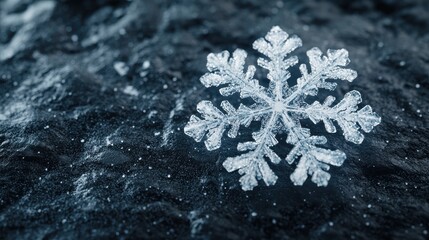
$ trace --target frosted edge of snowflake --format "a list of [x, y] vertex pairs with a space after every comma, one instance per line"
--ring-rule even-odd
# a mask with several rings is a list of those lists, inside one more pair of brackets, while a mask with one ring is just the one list
[[301, 39], [295, 35], [291, 37], [279, 27], [275, 25], [264, 38], [257, 39], [253, 44], [253, 48], [266, 57], [258, 57], [257, 64], [268, 71], [267, 79], [271, 82], [268, 88], [262, 87], [254, 76], [256, 69], [252, 64], [245, 69], [246, 50], [237, 49], [231, 55], [227, 50], [216, 54], [210, 53], [207, 58], [207, 73], [199, 79], [205, 87], [220, 87], [219, 93], [223, 96], [229, 96], [238, 92], [241, 98], [252, 98], [255, 104], [249, 106], [241, 104], [237, 109], [226, 100], [221, 103], [222, 111], [209, 101], [202, 101], [196, 105], [202, 119], [193, 114], [183, 131], [199, 143], [205, 136], [205, 146], [210, 151], [220, 148], [223, 134], [229, 128], [227, 135], [231, 138], [237, 137], [240, 126], [249, 126], [252, 121], [261, 121], [261, 130], [252, 133], [253, 141], [238, 143], [237, 150], [244, 153], [234, 157], [228, 157], [222, 165], [228, 172], [237, 171], [241, 174], [240, 182], [243, 190], [251, 190], [258, 185], [258, 180], [263, 180], [267, 186], [275, 184], [278, 178], [268, 165], [266, 158], [273, 164], [278, 164], [283, 159], [270, 148], [278, 143], [275, 134], [285, 131], [288, 135], [286, 142], [294, 146], [285, 159], [290, 165], [300, 158], [290, 178], [295, 185], [302, 185], [310, 175], [313, 182], [320, 186], [327, 186], [330, 176], [328, 172], [330, 165], [341, 166], [346, 158], [345, 153], [339, 150], [330, 150], [317, 146], [327, 143], [325, 136], [311, 136], [310, 130], [301, 126], [300, 120], [309, 118], [314, 124], [322, 121], [328, 134], [337, 131], [333, 121], [342, 129], [345, 139], [356, 144], [362, 143], [364, 137], [360, 130], [369, 133], [382, 119], [367, 105], [358, 110], [358, 106], [362, 101], [360, 93], [355, 90], [346, 93], [343, 99], [334, 106], [335, 97], [329, 95], [322, 103], [315, 101], [310, 104], [305, 102], [306, 96], [316, 96], [319, 89], [334, 90], [337, 83], [326, 80], [345, 80], [351, 82], [358, 76], [354, 70], [344, 68], [350, 63], [346, 49], [333, 50], [329, 49], [325, 56], [319, 48], [313, 48], [307, 51], [310, 65], [310, 70], [305, 63], [298, 66], [301, 73], [295, 86], [289, 87], [287, 81], [291, 76], [288, 69], [298, 63], [298, 57], [287, 55], [302, 45]]

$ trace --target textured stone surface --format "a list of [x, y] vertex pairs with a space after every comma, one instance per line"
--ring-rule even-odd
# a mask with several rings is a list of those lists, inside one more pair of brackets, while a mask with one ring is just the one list
[[[428, 122], [429, 96], [429, 6], [425, 0], [395, 1], [358, 1], [346, 4], [341, 1], [111, 1], [22, 1], [4, 0], [0, 5], [0, 238], [12, 239], [139, 238], [225, 238], [230, 239], [253, 238], [312, 238], [316, 239], [355, 238], [425, 239], [429, 237], [429, 149], [429, 127]], [[251, 52], [251, 43], [266, 33], [274, 25], [278, 25], [290, 33], [300, 35], [305, 45], [297, 52], [303, 60], [305, 51], [315, 45], [325, 51], [329, 48], [345, 48], [349, 50], [352, 68], [358, 71], [359, 77], [351, 84], [341, 83], [334, 94], [339, 97], [352, 89], [361, 90], [365, 104], [370, 104], [382, 117], [382, 123], [359, 145], [344, 142], [341, 133], [329, 135], [330, 147], [344, 150], [348, 157], [342, 168], [331, 168], [332, 178], [327, 188], [318, 188], [308, 181], [303, 187], [294, 187], [288, 178], [293, 169], [284, 162], [274, 167], [280, 178], [274, 187], [259, 186], [249, 193], [240, 189], [237, 173], [227, 173], [220, 164], [236, 147], [236, 140], [227, 140], [219, 151], [208, 152], [202, 143], [196, 143], [183, 133], [183, 128], [199, 100], [210, 99], [220, 102], [221, 98], [215, 89], [205, 89], [198, 80], [205, 71], [207, 53], [241, 48]]]

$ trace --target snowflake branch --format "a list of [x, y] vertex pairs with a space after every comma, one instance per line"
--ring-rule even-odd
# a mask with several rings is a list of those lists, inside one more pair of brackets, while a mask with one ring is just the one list
[[357, 77], [357, 73], [354, 70], [341, 68], [347, 66], [350, 61], [348, 57], [348, 53], [346, 49], [333, 50], [329, 49], [327, 52], [327, 56], [322, 56], [321, 50], [317, 48], [314, 48], [306, 52], [309, 58], [312, 72], [309, 73], [305, 64], [300, 65], [300, 69], [302, 76], [298, 79], [296, 88], [283, 102], [288, 105], [298, 97], [308, 95], [315, 96], [318, 92], [318, 88], [324, 88], [330, 90], [334, 90], [336, 87], [336, 83], [330, 82], [326, 82], [327, 79], [335, 79], [346, 80], [352, 82]]
[[255, 141], [251, 142], [239, 143], [237, 149], [242, 152], [249, 151], [249, 152], [243, 154], [235, 157], [228, 157], [223, 164], [224, 168], [229, 172], [238, 170], [241, 175], [240, 182], [243, 190], [251, 190], [258, 185], [258, 180], [263, 179], [263, 180], [267, 186], [275, 184], [278, 178], [270, 168], [264, 158], [264, 157], [268, 157], [272, 163], [277, 164], [281, 161], [280, 157], [270, 148], [278, 143], [273, 132], [278, 118], [278, 113], [273, 112], [268, 121], [259, 132], [255, 132], [252, 136]]
[[358, 111], [358, 104], [362, 102], [361, 95], [359, 92], [354, 90], [345, 94], [344, 98], [336, 105], [334, 107], [330, 107], [335, 100], [335, 98], [331, 96], [326, 98], [323, 104], [321, 104], [317, 101], [304, 110], [308, 116], [315, 124], [320, 121], [324, 121], [325, 129], [330, 133], [335, 133], [336, 129], [332, 121], [335, 120], [339, 125], [343, 131], [346, 140], [358, 144], [362, 143], [364, 136], [359, 130], [360, 128], [365, 132], [369, 132], [377, 125], [381, 122], [381, 118], [375, 113], [369, 105], [367, 105]]
[[244, 74], [244, 65], [247, 54], [244, 50], [238, 49], [233, 52], [232, 58], [227, 50], [217, 54], [210, 53], [207, 58], [207, 68], [210, 72], [202, 76], [200, 80], [205, 87], [217, 86], [227, 84], [227, 86], [220, 89], [221, 95], [226, 96], [232, 95], [234, 93], [239, 92], [241, 98], [251, 97], [253, 99], [257, 102], [261, 100], [269, 104], [273, 102], [271, 98], [267, 95], [264, 87], [260, 86], [258, 80], [254, 79], [253, 78], [256, 68], [252, 65], [249, 66], [247, 71]]
[[330, 150], [318, 147], [316, 145], [326, 144], [327, 140], [324, 136], [311, 136], [309, 129], [303, 128], [299, 125], [299, 122], [293, 123], [286, 112], [282, 114], [282, 119], [284, 123], [289, 129], [289, 134], [287, 139], [287, 143], [294, 145], [285, 160], [291, 165], [297, 158], [301, 157], [294, 172], [290, 176], [291, 181], [296, 185], [303, 185], [309, 175], [312, 176], [311, 180], [319, 186], [327, 186], [330, 177], [330, 173], [326, 172], [330, 169], [330, 165], [337, 166], [341, 166], [346, 158], [346, 155], [341, 150]]
[[287, 69], [298, 63], [298, 59], [295, 55], [287, 59], [286, 56], [297, 48], [302, 46], [302, 42], [300, 38], [296, 36], [289, 38], [288, 34], [278, 27], [276, 26], [271, 29], [264, 38], [260, 38], [253, 43], [253, 48], [268, 57], [271, 61], [261, 58], [258, 59], [258, 65], [268, 70], [269, 72], [267, 77], [273, 84], [274, 82], [273, 90], [275, 97], [275, 101], [280, 101], [283, 97], [283, 91], [286, 86], [287, 88], [287, 81], [290, 77], [290, 73]]
[[236, 138], [240, 125], [249, 126], [252, 121], [259, 118], [261, 116], [271, 112], [271, 108], [267, 107], [256, 109], [252, 109], [241, 104], [237, 110], [227, 101], [223, 101], [221, 104], [222, 108], [228, 113], [225, 114], [217, 108], [209, 101], [201, 101], [197, 106], [197, 110], [204, 119], [201, 119], [194, 115], [191, 116], [190, 120], [184, 128], [185, 134], [194, 138], [199, 143], [207, 133], [207, 138], [205, 142], [206, 148], [210, 151], [217, 149], [221, 146], [221, 138], [227, 126], [232, 126], [228, 132], [228, 136], [231, 138]]

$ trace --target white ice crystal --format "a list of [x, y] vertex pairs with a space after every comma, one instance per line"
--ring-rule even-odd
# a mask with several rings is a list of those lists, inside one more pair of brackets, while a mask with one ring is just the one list
[[206, 135], [205, 146], [210, 151], [217, 149], [221, 146], [221, 137], [228, 127], [228, 137], [235, 138], [241, 125], [248, 127], [252, 121], [261, 121], [261, 130], [252, 133], [253, 141], [239, 143], [237, 149], [244, 154], [226, 159], [223, 165], [228, 172], [237, 171], [242, 175], [240, 182], [243, 190], [252, 190], [262, 178], [266, 185], [274, 185], [278, 177], [274, 174], [266, 160], [274, 164], [280, 163], [282, 158], [273, 151], [272, 147], [278, 143], [277, 134], [284, 133], [288, 136], [286, 142], [294, 147], [285, 155], [285, 159], [290, 165], [299, 159], [295, 170], [289, 177], [295, 185], [302, 185], [310, 174], [312, 182], [320, 186], [327, 186], [330, 176], [328, 172], [330, 165], [341, 166], [346, 158], [345, 153], [339, 150], [330, 150], [318, 146], [327, 143], [325, 136], [311, 136], [310, 130], [301, 126], [300, 119], [309, 119], [315, 124], [322, 120], [327, 132], [333, 133], [337, 130], [332, 121], [336, 121], [341, 129], [346, 140], [356, 144], [361, 144], [365, 136], [359, 131], [369, 132], [382, 120], [368, 105], [358, 110], [358, 104], [362, 101], [360, 92], [354, 90], [345, 94], [344, 98], [333, 106], [336, 97], [328, 96], [322, 103], [315, 101], [310, 104], [305, 101], [307, 96], [316, 96], [319, 89], [334, 90], [337, 84], [328, 80], [343, 80], [352, 81], [358, 76], [354, 70], [343, 68], [349, 64], [348, 52], [344, 49], [328, 50], [325, 56], [318, 47], [306, 51], [310, 64], [310, 70], [304, 63], [299, 66], [301, 74], [295, 86], [289, 86], [288, 81], [292, 74], [287, 70], [298, 63], [298, 57], [288, 55], [303, 44], [298, 36], [290, 36], [276, 25], [268, 33], [265, 37], [257, 40], [253, 43], [253, 48], [267, 57], [257, 59], [258, 65], [268, 71], [269, 88], [263, 87], [254, 76], [256, 69], [252, 64], [246, 70], [244, 66], [247, 53], [239, 48], [231, 54], [227, 50], [217, 54], [212, 53], [208, 55], [207, 69], [210, 71], [200, 78], [205, 87], [220, 86], [220, 94], [226, 97], [238, 92], [242, 99], [249, 98], [255, 102], [249, 106], [241, 104], [237, 109], [227, 101], [221, 102], [222, 112], [209, 101], [201, 101], [196, 107], [202, 118], [192, 115], [183, 132], [200, 142]]

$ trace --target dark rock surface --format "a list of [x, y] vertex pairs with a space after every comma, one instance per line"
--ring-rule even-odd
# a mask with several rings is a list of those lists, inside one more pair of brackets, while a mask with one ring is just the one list
[[[103, 0], [91, 1], [59, 1], [5, 0], [0, 2], [0, 239], [95, 239], [108, 238], [261, 239], [271, 238], [282, 239], [310, 238], [317, 239], [370, 239], [381, 238], [404, 239], [429, 239], [429, 128], [428, 121], [429, 99], [429, 5], [426, 0], [343, 1], [126, 1]], [[319, 188], [309, 181], [302, 187], [295, 187], [288, 178], [293, 168], [284, 162], [274, 168], [280, 179], [274, 187], [259, 186], [250, 192], [241, 191], [238, 181], [239, 173], [226, 173], [220, 163], [234, 151], [237, 142], [226, 138], [220, 150], [208, 152], [202, 143], [196, 143], [182, 132], [198, 101], [205, 99], [222, 100], [216, 89], [204, 89], [198, 78], [204, 73], [207, 53], [240, 48], [251, 51], [252, 42], [265, 34], [274, 24], [302, 38], [304, 45], [297, 53], [301, 56], [314, 45], [325, 51], [329, 48], [346, 48], [359, 77], [351, 84], [341, 83], [334, 94], [340, 97], [353, 88], [362, 92], [364, 104], [370, 104], [382, 117], [382, 121], [360, 146], [345, 142], [341, 133], [331, 135], [330, 147], [343, 150], [348, 158], [342, 167], [331, 169], [332, 178], [327, 188]]]

